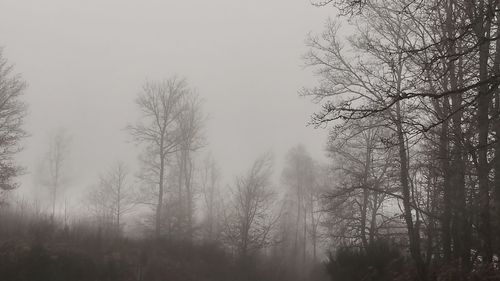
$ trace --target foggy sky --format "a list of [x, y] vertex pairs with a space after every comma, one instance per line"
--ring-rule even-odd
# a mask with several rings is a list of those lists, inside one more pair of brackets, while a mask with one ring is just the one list
[[204, 100], [204, 111], [209, 117], [206, 128], [208, 148], [221, 167], [226, 183], [249, 166], [261, 153], [273, 150], [276, 161], [276, 173], [280, 175], [282, 158], [288, 149], [299, 143], [304, 144], [315, 158], [324, 159], [325, 131], [305, 126], [310, 115], [318, 108], [307, 99], [298, 97], [297, 91], [304, 86], [312, 85], [314, 80], [309, 70], [302, 68], [301, 55], [307, 51], [304, 41], [308, 32], [320, 32], [326, 19], [334, 13], [333, 9], [313, 7], [308, 0], [241, 1], [235, 0], [198, 1], [66, 0], [2, 0], [0, 4], [0, 46], [4, 46], [4, 56], [15, 65], [15, 71], [21, 73], [29, 85], [24, 98], [29, 104], [29, 113], [25, 127], [31, 135], [24, 143], [26, 148], [18, 158], [27, 168], [28, 173], [20, 179], [23, 185], [20, 190], [36, 189], [33, 171], [46, 150], [48, 134], [60, 127], [67, 128], [72, 137], [71, 152], [71, 187], [80, 188], [94, 181], [98, 173], [117, 160], [122, 160], [134, 166], [139, 152], [124, 129], [127, 124], [135, 123], [138, 115], [134, 100], [144, 81], [167, 78], [175, 74], [186, 77]]

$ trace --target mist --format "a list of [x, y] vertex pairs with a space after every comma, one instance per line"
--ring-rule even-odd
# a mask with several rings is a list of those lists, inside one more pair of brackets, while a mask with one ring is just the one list
[[[62, 127], [68, 129], [73, 136], [72, 160], [75, 164], [74, 186], [84, 186], [91, 177], [118, 158], [135, 162], [137, 151], [123, 130], [126, 125], [135, 121], [138, 114], [133, 102], [144, 81], [162, 79], [174, 75], [186, 77], [205, 102], [204, 109], [209, 117], [206, 130], [209, 147], [227, 175], [232, 176], [242, 171], [245, 164], [251, 162], [255, 153], [271, 150], [280, 155], [297, 143], [307, 144], [315, 155], [323, 156], [325, 134], [306, 126], [315, 107], [297, 95], [299, 89], [312, 81], [311, 73], [302, 69], [301, 55], [305, 52], [304, 39], [308, 31], [321, 27], [328, 12], [315, 8], [303, 1], [255, 2], [248, 4], [237, 4], [232, 1], [223, 1], [212, 3], [149, 1], [142, 3], [127, 1], [86, 2], [56, 1], [41, 3], [37, 1], [7, 1], [2, 4], [1, 34], [5, 54], [29, 83], [25, 98], [30, 105], [26, 128], [32, 136], [25, 141], [25, 148], [19, 160], [32, 170], [37, 159], [42, 156], [48, 133]], [[22, 178], [23, 185], [33, 186], [30, 173]]]
[[331, 0], [327, 1], [282, 0], [270, 1], [143, 1], [7, 0], [0, 2], [0, 280], [32, 281], [93, 280], [123, 281], [198, 280], [287, 281], [500, 280], [500, 89], [500, 31], [498, 1]]

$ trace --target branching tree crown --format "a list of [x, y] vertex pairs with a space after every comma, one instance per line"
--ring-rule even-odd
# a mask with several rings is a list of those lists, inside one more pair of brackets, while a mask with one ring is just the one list
[[20, 75], [13, 73], [14, 67], [7, 62], [3, 55], [3, 51], [0, 47], [0, 195], [5, 191], [13, 189], [18, 186], [13, 179], [23, 171], [14, 161], [14, 156], [22, 149], [21, 140], [28, 135], [22, 127], [26, 115], [27, 105], [21, 98], [27, 85]]

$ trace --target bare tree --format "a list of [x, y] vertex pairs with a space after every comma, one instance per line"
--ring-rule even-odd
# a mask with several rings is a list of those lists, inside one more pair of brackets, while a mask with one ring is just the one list
[[[292, 213], [294, 217], [293, 228], [294, 235], [293, 250], [293, 255], [297, 264], [306, 264], [306, 256], [308, 240], [308, 222], [311, 209], [311, 201], [310, 193], [314, 186], [314, 164], [313, 160], [308, 153], [303, 145], [299, 145], [290, 149], [286, 157], [286, 163], [282, 175], [282, 180], [288, 189], [287, 191], [290, 196], [290, 200], [285, 201], [295, 207]], [[297, 269], [302, 268], [297, 266]]]
[[188, 86], [186, 80], [173, 77], [169, 79], [157, 82], [146, 82], [136, 102], [142, 114], [141, 119], [136, 125], [132, 125], [127, 127], [130, 133], [136, 142], [144, 146], [144, 151], [142, 159], [143, 165], [143, 172], [149, 175], [141, 177], [147, 179], [149, 183], [158, 187], [156, 191], [155, 216], [155, 234], [158, 238], [162, 233], [161, 227], [162, 223], [162, 214], [164, 203], [167, 157], [180, 150], [180, 146], [183, 142], [185, 137], [181, 132], [181, 126], [180, 117], [190, 108], [186, 102], [186, 97], [192, 95], [192, 91]]
[[13, 66], [9, 64], [3, 56], [2, 50], [0, 47], [0, 199], [5, 191], [14, 189], [18, 185], [12, 180], [23, 170], [14, 163], [14, 157], [22, 148], [20, 142], [27, 134], [22, 127], [26, 113], [27, 105], [20, 99], [26, 87], [26, 83], [19, 74], [13, 74]]
[[42, 184], [49, 188], [50, 199], [52, 212], [52, 219], [54, 222], [58, 198], [64, 185], [67, 181], [67, 163], [69, 155], [70, 141], [70, 137], [65, 129], [59, 129], [49, 136], [48, 149], [42, 161], [38, 176], [40, 177]]
[[185, 97], [186, 109], [179, 115], [179, 132], [182, 140], [179, 146], [179, 150], [177, 154], [176, 160], [178, 175], [178, 197], [181, 217], [180, 219], [186, 221], [185, 235], [190, 239], [193, 237], [194, 192], [193, 184], [194, 180], [195, 166], [194, 153], [204, 146], [203, 126], [204, 117], [201, 108], [201, 102], [197, 95], [192, 94]]
[[313, 264], [317, 262], [323, 238], [325, 232], [323, 227], [325, 214], [324, 209], [323, 199], [327, 189], [329, 188], [328, 171], [327, 167], [317, 164], [315, 170], [315, 179], [314, 186], [309, 190], [308, 194], [307, 203], [309, 211], [309, 222], [308, 233], [310, 237], [312, 249], [312, 260]]
[[90, 210], [98, 220], [103, 227], [111, 226], [115, 234], [120, 235], [123, 223], [123, 216], [132, 210], [136, 205], [135, 198], [132, 185], [129, 182], [129, 173], [126, 165], [122, 162], [118, 162], [105, 174], [100, 176], [99, 183], [93, 188], [89, 192], [87, 200], [88, 201]]
[[222, 197], [220, 183], [220, 170], [212, 156], [210, 155], [205, 158], [202, 164], [200, 175], [200, 185], [204, 208], [203, 226], [205, 238], [209, 241], [217, 241], [222, 231], [223, 207], [224, 202]]
[[257, 159], [245, 176], [237, 178], [232, 193], [231, 202], [229, 203], [224, 234], [229, 244], [238, 254], [244, 264], [251, 255], [256, 251], [269, 246], [272, 241], [272, 237], [271, 233], [279, 217], [273, 207], [275, 207], [275, 193], [270, 189], [271, 185], [270, 180], [271, 172], [271, 159], [268, 154]]
[[415, 80], [416, 74], [413, 70], [413, 64], [403, 52], [410, 44], [404, 39], [410, 36], [410, 27], [404, 20], [404, 16], [393, 11], [403, 4], [393, 4], [395, 7], [374, 1], [368, 3], [370, 8], [362, 14], [356, 26], [359, 35], [348, 38], [347, 44], [354, 52], [347, 51], [338, 34], [339, 24], [331, 21], [321, 37], [311, 37], [309, 41], [311, 50], [306, 59], [310, 65], [317, 67], [317, 72], [322, 80], [318, 87], [304, 91], [304, 95], [312, 95], [316, 100], [324, 102], [323, 111], [314, 116], [315, 122], [321, 123], [337, 120], [345, 120], [344, 127], [353, 121], [366, 118], [377, 118], [377, 126], [392, 129], [390, 142], [398, 148], [398, 168], [403, 217], [406, 225], [410, 251], [418, 271], [420, 279], [426, 279], [427, 269], [423, 260], [420, 246], [421, 238], [419, 229], [421, 216], [413, 216], [415, 201], [409, 169], [410, 165], [409, 155], [412, 144], [408, 140], [410, 135], [414, 134], [419, 126], [417, 117], [419, 110], [414, 104], [401, 98], [403, 94], [418, 87]]
[[[350, 21], [356, 29], [356, 34], [343, 41], [338, 34], [339, 24], [329, 24], [325, 33], [310, 40], [312, 51], [306, 56], [309, 63], [315, 67], [321, 80], [319, 87], [304, 91], [323, 103], [323, 110], [313, 117], [317, 125], [336, 120], [342, 122], [334, 128], [346, 128], [360, 119], [376, 120], [379, 126], [390, 130], [390, 135], [384, 140], [388, 148], [392, 147], [397, 150], [396, 166], [398, 170], [398, 192], [390, 195], [400, 201], [410, 252], [422, 281], [428, 279], [428, 269], [432, 260], [443, 256], [445, 261], [456, 261], [462, 264], [462, 272], [470, 272], [474, 258], [470, 252], [475, 247], [483, 263], [491, 262], [499, 243], [493, 232], [500, 230], [498, 219], [500, 166], [497, 158], [500, 147], [498, 139], [500, 98], [499, 94], [500, 46], [498, 16], [500, 3], [495, 0], [467, 1], [339, 1], [325, 1], [351, 10], [356, 6], [359, 10]], [[434, 232], [440, 232], [440, 239], [436, 239]], [[425, 242], [427, 254], [421, 251]]]
[[371, 120], [361, 120], [356, 122], [351, 127], [332, 131], [328, 144], [328, 154], [332, 161], [330, 172], [335, 178], [335, 183], [329, 183], [325, 196], [327, 200], [325, 207], [332, 226], [330, 233], [331, 237], [343, 244], [358, 246], [366, 250], [379, 238], [379, 230], [382, 226], [387, 227], [391, 219], [387, 214], [382, 215], [380, 211], [392, 193], [397, 192], [397, 189], [393, 187], [393, 183], [396, 179], [390, 174], [397, 174], [396, 169], [392, 162], [396, 155], [395, 148], [386, 148], [382, 141], [387, 135], [388, 131], [378, 126]]

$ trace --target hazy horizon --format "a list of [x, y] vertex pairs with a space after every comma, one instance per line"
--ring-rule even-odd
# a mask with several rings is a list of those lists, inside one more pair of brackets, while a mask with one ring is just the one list
[[90, 184], [115, 161], [122, 160], [134, 167], [139, 152], [124, 129], [127, 124], [134, 123], [139, 115], [134, 100], [146, 80], [160, 80], [175, 75], [186, 78], [204, 101], [204, 111], [209, 116], [205, 130], [208, 144], [204, 151], [211, 152], [221, 168], [226, 183], [245, 170], [258, 155], [270, 151], [275, 155], [275, 178], [279, 179], [281, 164], [286, 151], [301, 142], [316, 159], [323, 159], [327, 131], [306, 126], [310, 115], [318, 108], [308, 99], [297, 96], [300, 88], [314, 83], [310, 70], [303, 69], [301, 57], [307, 50], [304, 41], [308, 32], [322, 29], [327, 17], [333, 15], [333, 9], [319, 9], [311, 5], [309, 1], [257, 1], [242, 3], [231, 1], [204, 2], [134, 1], [55, 1], [4, 1], [0, 6], [0, 31], [4, 55], [29, 84], [23, 99], [30, 105], [25, 127], [31, 135], [24, 142], [25, 149], [18, 157], [29, 173], [19, 178], [22, 185], [18, 190], [21, 194], [29, 193], [35, 185], [35, 169], [47, 148], [48, 135], [59, 128], [66, 128], [72, 139], [70, 157], [70, 188], [82, 189]]

